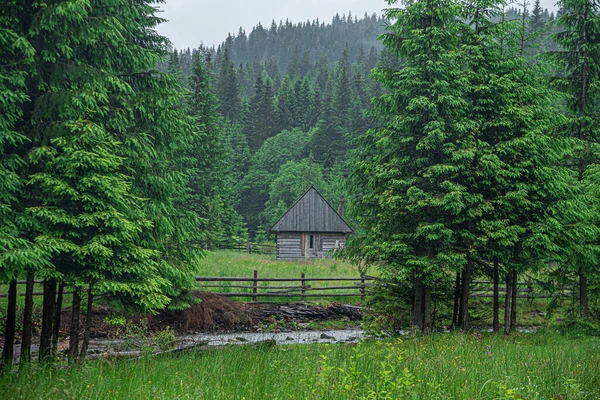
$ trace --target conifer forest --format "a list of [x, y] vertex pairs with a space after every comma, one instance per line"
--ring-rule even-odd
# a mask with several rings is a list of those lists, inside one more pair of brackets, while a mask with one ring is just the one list
[[[108, 302], [126, 312], [148, 315], [185, 310], [198, 300], [192, 295], [196, 277], [204, 274], [200, 262], [208, 251], [245, 248], [247, 243], [275, 243], [269, 230], [312, 184], [354, 229], [344, 249], [333, 254], [378, 277], [368, 304], [387, 333], [411, 326], [427, 335], [443, 326], [468, 331], [472, 328], [471, 285], [474, 280], [491, 281], [494, 293], [489, 305], [492, 332], [516, 331], [518, 285], [526, 278], [558, 296], [547, 300], [549, 310], [561, 302], [563, 290], [570, 290], [564, 318], [600, 333], [600, 3], [596, 0], [560, 0], [555, 11], [542, 8], [539, 1], [509, 4], [499, 0], [382, 0], [382, 14], [337, 13], [331, 20], [277, 21], [231, 32], [219, 46], [178, 49], [155, 30], [162, 21], [156, 0], [0, 0], [0, 284], [7, 296], [0, 312], [3, 337], [2, 364], [11, 364], [18, 340], [20, 363], [30, 363], [32, 343], [39, 344], [39, 361], [54, 363], [66, 292], [70, 298], [68, 363], [85, 359], [92, 329], [90, 316], [96, 301]], [[34, 303], [34, 283], [43, 281], [40, 304]], [[441, 324], [437, 311], [446, 309], [450, 319]]]

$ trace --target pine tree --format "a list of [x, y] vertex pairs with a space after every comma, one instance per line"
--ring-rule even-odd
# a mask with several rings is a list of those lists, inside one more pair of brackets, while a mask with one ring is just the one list
[[[556, 23], [561, 32], [555, 34], [554, 39], [561, 49], [549, 54], [557, 62], [559, 75], [554, 81], [558, 87], [567, 94], [568, 121], [564, 128], [564, 134], [575, 142], [570, 162], [577, 175], [579, 184], [584, 191], [588, 208], [598, 210], [597, 194], [600, 187], [597, 175], [599, 161], [597, 148], [600, 141], [600, 118], [598, 111], [600, 100], [600, 7], [597, 2], [585, 0], [566, 0], [559, 2], [560, 9]], [[579, 298], [581, 315], [585, 318], [589, 317], [588, 276], [596, 271], [599, 262], [593, 244], [597, 242], [597, 232], [580, 244], [580, 249], [569, 260], [565, 260], [577, 274], [579, 279]], [[598, 227], [600, 223], [594, 214], [588, 222]]]
[[227, 163], [226, 145], [218, 121], [216, 96], [211, 92], [210, 65], [209, 55], [198, 52], [194, 61], [193, 72], [191, 79], [190, 86], [193, 92], [190, 101], [190, 112], [193, 117], [196, 130], [192, 135], [185, 152], [185, 169], [188, 175], [188, 182], [189, 194], [183, 203], [185, 210], [190, 211], [202, 219], [196, 228], [197, 238], [191, 242], [190, 246], [198, 246], [200, 241], [204, 242], [204, 247], [215, 247], [226, 244], [228, 240], [227, 232], [231, 231], [237, 217], [230, 203], [231, 198], [228, 187], [231, 183], [231, 171]]
[[13, 347], [17, 322], [16, 294], [16, 279], [23, 275], [26, 268], [31, 271], [46, 265], [46, 256], [40, 247], [35, 245], [27, 238], [23, 210], [18, 199], [22, 198], [24, 182], [19, 173], [25, 162], [20, 156], [20, 150], [26, 141], [26, 137], [15, 129], [23, 115], [22, 108], [27, 101], [27, 81], [35, 54], [34, 48], [24, 36], [17, 29], [13, 29], [18, 23], [15, 2], [9, 1], [0, 7], [0, 101], [3, 107], [0, 117], [0, 281], [9, 282], [8, 305], [4, 327], [4, 345], [0, 362], [1, 366], [12, 364]]
[[278, 133], [277, 121], [274, 103], [274, 94], [272, 81], [265, 72], [257, 78], [255, 86], [255, 94], [250, 100], [250, 109], [246, 121], [246, 136], [248, 140], [248, 144], [251, 152], [256, 152], [262, 145], [266, 139], [273, 136]]
[[219, 72], [217, 80], [215, 84], [215, 92], [219, 102], [219, 111], [222, 116], [231, 120], [232, 121], [237, 121], [241, 117], [241, 113], [239, 87], [233, 63], [230, 58], [228, 49], [226, 47], [218, 64], [219, 68]]

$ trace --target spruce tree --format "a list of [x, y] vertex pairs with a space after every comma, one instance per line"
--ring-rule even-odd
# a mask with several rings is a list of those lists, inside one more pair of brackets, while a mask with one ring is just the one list
[[[561, 31], [553, 36], [560, 49], [548, 55], [557, 63], [559, 76], [553, 82], [567, 95], [568, 121], [564, 126], [563, 133], [575, 142], [569, 162], [576, 173], [579, 184], [587, 200], [587, 208], [598, 210], [597, 194], [600, 187], [597, 175], [599, 165], [598, 146], [600, 142], [600, 115], [598, 111], [600, 102], [600, 7], [597, 2], [588, 0], [565, 0], [559, 2], [560, 12], [555, 23]], [[579, 249], [565, 262], [579, 277], [579, 303], [581, 315], [586, 319], [589, 315], [588, 276], [596, 271], [599, 260], [593, 244], [597, 242], [597, 233], [587, 236], [583, 243], [579, 243]], [[600, 223], [594, 213], [589, 223], [599, 228]]]
[[219, 125], [217, 110], [218, 106], [216, 97], [211, 90], [210, 66], [209, 55], [198, 51], [195, 56], [190, 85], [192, 92], [189, 105], [195, 129], [191, 136], [184, 152], [184, 167], [187, 174], [187, 185], [189, 192], [182, 205], [186, 211], [192, 211], [194, 215], [201, 218], [196, 228], [196, 239], [189, 242], [189, 246], [197, 246], [203, 242], [205, 248], [222, 246], [228, 243], [228, 234], [236, 223], [235, 212], [232, 207], [230, 201], [231, 170], [227, 164], [226, 143]]
[[359, 149], [354, 158], [352, 187], [357, 193], [356, 216], [366, 233], [360, 240], [365, 260], [383, 264], [383, 277], [392, 281], [414, 280], [413, 323], [427, 333], [432, 330], [431, 299], [432, 289], [439, 279], [443, 279], [447, 271], [459, 271], [469, 262], [470, 250], [469, 243], [457, 240], [468, 236], [471, 221], [479, 214], [485, 203], [481, 195], [470, 192], [465, 180], [469, 177], [474, 141], [467, 117], [469, 103], [465, 100], [468, 83], [465, 79], [465, 53], [458, 40], [465, 26], [459, 19], [462, 9], [450, 0], [425, 0], [408, 3], [405, 9], [391, 8], [385, 11], [387, 18], [392, 22], [382, 40], [389, 52], [405, 61], [402, 69], [379, 68], [374, 75], [390, 92], [377, 100], [375, 110], [381, 125], [359, 140]]
[[276, 135], [278, 131], [276, 113], [274, 102], [274, 97], [273, 84], [269, 76], [265, 72], [257, 77], [254, 96], [250, 100], [250, 109], [246, 121], [246, 134], [250, 151], [255, 152], [261, 147], [265, 140]]
[[[20, 195], [19, 200], [34, 218], [35, 223], [30, 225], [28, 236], [52, 251], [51, 265], [39, 273], [46, 279], [42, 323], [41, 358], [51, 359], [56, 345], [56, 327], [60, 314], [61, 289], [66, 281], [87, 284], [88, 302], [99, 292], [110, 293], [131, 304], [152, 311], [163, 307], [190, 286], [196, 270], [194, 259], [198, 253], [184, 247], [194, 228], [194, 219], [181, 212], [177, 205], [186, 193], [186, 177], [181, 159], [190, 125], [182, 107], [185, 92], [174, 76], [156, 71], [157, 64], [167, 56], [167, 41], [153, 31], [160, 21], [151, 1], [96, 3], [85, 1], [75, 3], [57, 0], [48, 3], [18, 2], [10, 11], [17, 16], [12, 25], [16, 33], [32, 44], [35, 70], [26, 80], [26, 96], [15, 131], [28, 139], [17, 151], [27, 155], [27, 165], [19, 170], [23, 179], [29, 181], [27, 192]], [[102, 192], [107, 182], [114, 182], [114, 191]], [[109, 262], [110, 252], [119, 255]]]
[[215, 90], [219, 103], [219, 110], [222, 116], [231, 120], [232, 121], [238, 121], [241, 116], [241, 111], [239, 89], [238, 81], [233, 62], [230, 60], [229, 51], [226, 47], [218, 64], [219, 70], [218, 77], [215, 84]]
[[26, 142], [26, 137], [18, 131], [17, 127], [23, 114], [22, 107], [27, 101], [27, 83], [35, 55], [35, 50], [29, 41], [16, 29], [19, 19], [16, 2], [10, 1], [0, 5], [0, 104], [2, 104], [2, 112], [0, 116], [0, 282], [9, 282], [8, 300], [4, 330], [4, 345], [0, 362], [3, 365], [12, 363], [14, 341], [17, 323], [17, 302], [16, 279], [22, 276], [26, 268], [32, 271], [43, 266], [47, 262], [45, 252], [28, 239], [26, 218], [23, 214], [23, 207], [19, 202], [23, 195], [24, 181], [18, 174], [25, 163], [20, 150]]
[[[495, 24], [501, 4], [495, 2], [477, 1], [466, 4], [425, 0], [413, 3], [404, 10], [391, 9], [388, 16], [397, 22], [383, 39], [390, 53], [403, 60], [402, 69], [379, 68], [374, 75], [390, 91], [375, 101], [375, 112], [381, 125], [358, 140], [359, 149], [354, 156], [352, 186], [357, 191], [356, 216], [367, 231], [358, 241], [365, 260], [383, 264], [384, 279], [395, 281], [412, 279], [414, 294], [412, 310], [413, 323], [428, 333], [431, 329], [431, 290], [452, 274], [457, 274], [454, 322], [469, 330], [469, 288], [472, 275], [478, 270], [505, 265], [511, 272], [511, 285], [526, 267], [543, 266], [558, 250], [551, 227], [560, 219], [559, 210], [572, 199], [572, 175], [558, 165], [565, 150], [565, 142], [549, 136], [554, 122], [553, 99], [542, 84], [541, 75], [526, 63], [522, 53], [523, 32], [509, 24]], [[513, 297], [512, 320], [517, 316]], [[517, 45], [506, 47], [501, 38]]]

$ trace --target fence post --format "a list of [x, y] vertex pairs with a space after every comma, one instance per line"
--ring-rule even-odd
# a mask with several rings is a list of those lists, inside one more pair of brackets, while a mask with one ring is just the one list
[[361, 296], [361, 302], [364, 302], [365, 298], [365, 276], [363, 273], [361, 276], [361, 290], [360, 288]]
[[253, 301], [256, 302], [257, 300], [257, 295], [256, 297], [257, 292], [258, 282], [257, 278], [258, 276], [257, 270], [254, 270], [253, 290]]
[[246, 245], [246, 253], [249, 254], [251, 253], [251, 245], [249, 241], [248, 241]]
[[301, 274], [301, 296], [303, 300], [305, 296], [306, 287], [305, 280], [305, 274], [303, 271]]

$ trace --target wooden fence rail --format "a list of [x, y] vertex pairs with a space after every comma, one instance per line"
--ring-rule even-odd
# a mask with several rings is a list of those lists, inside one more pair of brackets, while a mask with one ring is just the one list
[[[364, 275], [355, 278], [339, 277], [307, 278], [303, 272], [300, 277], [290, 278], [259, 278], [256, 269], [251, 277], [223, 277], [207, 276], [194, 278], [201, 284], [196, 287], [200, 289], [218, 289], [213, 293], [229, 297], [250, 298], [254, 301], [265, 297], [278, 298], [295, 298], [360, 297], [363, 302], [368, 289], [379, 285], [373, 276]], [[573, 291], [568, 289], [562, 289], [552, 294], [538, 285], [527, 282], [519, 282], [517, 292], [517, 298], [538, 299], [556, 297], [569, 298], [573, 295]], [[493, 298], [493, 293], [492, 281], [471, 281], [470, 298]], [[499, 286], [499, 292], [502, 297], [505, 291], [505, 287]], [[36, 290], [33, 295], [38, 296], [44, 293]], [[17, 284], [25, 284], [26, 280], [17, 280]], [[7, 293], [0, 293], [0, 298], [8, 297]], [[35, 284], [41, 284], [44, 280], [34, 280]], [[23, 296], [25, 293], [19, 291], [18, 296]], [[335, 283], [332, 287], [323, 284]]]
[[[246, 297], [256, 301], [261, 297], [298, 297], [302, 298], [327, 297], [359, 297], [364, 301], [367, 282], [376, 278], [365, 275], [355, 278], [339, 278], [335, 277], [323, 278], [307, 278], [303, 272], [299, 278], [258, 278], [258, 271], [255, 270], [252, 277], [196, 277], [197, 282], [207, 283], [198, 286], [198, 288], [249, 289], [245, 292], [239, 291], [221, 291], [213, 293], [229, 297]], [[328, 283], [335, 282], [352, 282], [352, 286], [344, 283], [333, 286], [318, 285], [324, 282]], [[284, 285], [263, 284], [265, 283], [284, 283]], [[248, 282], [249, 284], [238, 284], [234, 282]], [[336, 293], [323, 293], [329, 291], [336, 291]]]
[[241, 244], [235, 247], [235, 250], [240, 251], [244, 251], [248, 254], [276, 254], [277, 247], [275, 243], [257, 243], [247, 242], [245, 245]]

